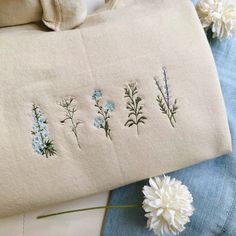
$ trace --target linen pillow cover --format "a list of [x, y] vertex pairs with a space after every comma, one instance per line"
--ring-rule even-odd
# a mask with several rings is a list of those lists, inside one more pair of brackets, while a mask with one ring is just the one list
[[40, 21], [42, 17], [42, 8], [40, 2], [40, 0], [1, 0], [0, 3], [0, 27], [3, 27], [17, 25]]
[[208, 43], [192, 3], [188, 0], [136, 0], [127, 6], [108, 9], [88, 17], [81, 27], [72, 31], [52, 32], [44, 32], [37, 29], [24, 30], [12, 29], [0, 34], [0, 77], [2, 86], [0, 88], [0, 149], [1, 153], [0, 166], [0, 217], [45, 206], [107, 190], [146, 178], [175, 170], [231, 152], [231, 140], [224, 105], [214, 62]]
[[80, 25], [85, 19], [87, 15], [87, 11], [86, 4], [85, 0], [23, 0], [0, 0], [0, 27], [10, 26], [24, 24], [43, 20], [46, 26], [55, 31], [71, 29]]

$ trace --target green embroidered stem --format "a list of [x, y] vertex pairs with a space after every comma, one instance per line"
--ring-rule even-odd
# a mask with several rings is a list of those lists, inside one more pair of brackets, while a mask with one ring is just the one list
[[109, 137], [111, 141], [112, 139], [110, 133], [111, 131], [108, 120], [110, 117], [108, 113], [108, 111], [104, 111], [102, 106], [99, 103], [100, 100], [96, 100], [95, 108], [96, 106], [99, 109], [98, 114], [102, 115], [102, 116], [104, 120], [104, 125], [101, 125], [101, 128], [104, 129], [106, 137]]
[[39, 216], [38, 215], [37, 219], [41, 219], [50, 217], [55, 216], [66, 214], [80, 212], [93, 210], [104, 209], [116, 209], [120, 208], [118, 209], [124, 208], [122, 209], [133, 208], [140, 208], [143, 206], [141, 205], [112, 205], [108, 206], [102, 206], [87, 208], [78, 209], [74, 210], [66, 211], [55, 213]]
[[125, 126], [132, 127], [134, 124], [136, 127], [137, 133], [139, 136], [139, 124], [145, 124], [145, 120], [147, 119], [143, 114], [143, 106], [139, 103], [143, 100], [142, 99], [139, 95], [138, 97], [138, 91], [137, 84], [135, 83], [130, 83], [124, 88], [125, 92], [125, 98], [128, 98], [127, 107], [126, 105], [127, 110], [129, 110], [128, 120], [126, 121]]
[[66, 118], [63, 120], [61, 120], [62, 125], [63, 124], [68, 120], [71, 122], [72, 128], [71, 126], [71, 131], [72, 131], [76, 139], [77, 144], [80, 149], [81, 147], [80, 143], [79, 141], [78, 130], [78, 125], [82, 123], [81, 121], [77, 120], [74, 119], [74, 116], [77, 111], [78, 111], [77, 106], [75, 102], [75, 98], [71, 97], [65, 97], [67, 98], [63, 98], [59, 105], [63, 108], [65, 109], [65, 114]]

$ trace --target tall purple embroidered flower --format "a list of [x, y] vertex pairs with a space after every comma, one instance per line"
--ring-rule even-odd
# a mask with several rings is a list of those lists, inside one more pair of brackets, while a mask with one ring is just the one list
[[170, 106], [170, 95], [168, 83], [168, 79], [166, 69], [165, 67], [162, 68], [163, 72], [163, 79], [164, 83], [165, 97], [166, 103], [169, 108]]
[[[163, 67], [162, 70], [163, 75], [162, 79], [162, 83], [156, 78], [158, 77], [154, 77], [154, 80], [158, 88], [159, 92], [157, 99], [156, 99], [159, 105], [161, 112], [167, 116], [170, 122], [172, 127], [174, 127], [176, 122], [175, 115], [176, 114], [178, 109], [177, 104], [177, 100], [176, 98], [172, 104], [170, 90], [168, 82], [168, 78], [167, 71], [165, 67]], [[163, 83], [163, 87], [162, 85]]]

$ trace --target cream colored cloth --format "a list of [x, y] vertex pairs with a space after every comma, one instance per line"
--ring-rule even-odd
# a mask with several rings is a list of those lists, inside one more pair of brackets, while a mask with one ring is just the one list
[[43, 17], [42, 19], [46, 26], [56, 31], [71, 29], [72, 29], [80, 25], [85, 19], [87, 15], [87, 11], [86, 4], [84, 0], [66, 0], [68, 1], [62, 0], [41, 0], [41, 2], [43, 9]]
[[56, 31], [71, 29], [80, 25], [85, 19], [87, 15], [87, 11], [86, 4], [85, 0], [23, 0], [0, 0], [0, 27], [10, 26], [24, 24], [32, 22], [37, 22], [43, 20], [46, 26]]
[[[210, 48], [192, 3], [187, 0], [137, 0], [129, 6], [100, 12], [89, 17], [79, 29], [61, 32], [45, 32], [41, 29], [21, 26], [14, 29], [0, 31], [0, 77], [2, 85], [0, 89], [0, 120], [1, 128], [0, 149], [1, 153], [0, 166], [0, 215], [3, 216], [21, 212], [115, 188], [132, 182], [178, 169], [231, 152], [231, 140], [220, 87]], [[42, 129], [40, 133], [47, 142], [40, 151], [35, 144], [38, 132], [37, 121]], [[129, 93], [129, 85], [133, 89], [133, 93]], [[108, 123], [103, 122], [102, 113]], [[130, 108], [136, 106], [135, 111]], [[139, 120], [138, 126], [134, 124]]]
[[40, 0], [0, 0], [0, 27], [12, 26], [17, 25], [40, 21], [42, 17], [42, 8], [40, 2]]

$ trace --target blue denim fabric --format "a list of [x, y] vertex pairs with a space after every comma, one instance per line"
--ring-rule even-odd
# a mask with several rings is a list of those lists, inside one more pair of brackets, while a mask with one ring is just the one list
[[[184, 236], [236, 236], [236, 38], [222, 43], [216, 40], [212, 41], [212, 49], [217, 66], [220, 80], [227, 110], [233, 143], [233, 153], [229, 156], [225, 156], [190, 167], [170, 174], [170, 176], [174, 177], [180, 180], [189, 187], [194, 199], [194, 206], [196, 210], [191, 218], [191, 222], [187, 225], [186, 230], [179, 235]], [[146, 219], [144, 216], [144, 211], [141, 209], [112, 209], [108, 210], [104, 223], [103, 232], [102, 236], [153, 236], [154, 234], [146, 229]], [[143, 181], [120, 188], [112, 192], [109, 204], [141, 204], [143, 200], [142, 188], [148, 181]]]

